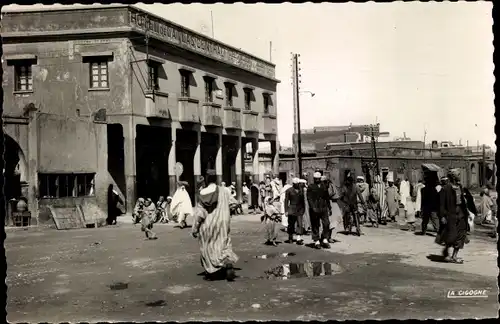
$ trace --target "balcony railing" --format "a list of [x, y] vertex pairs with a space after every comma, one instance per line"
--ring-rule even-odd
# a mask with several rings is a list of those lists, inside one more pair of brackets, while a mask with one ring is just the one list
[[263, 121], [263, 131], [262, 131], [264, 134], [275, 135], [277, 134], [277, 122], [276, 115], [268, 114], [264, 114], [262, 115]]
[[224, 107], [224, 127], [228, 129], [241, 129], [241, 109], [233, 107]]
[[200, 123], [199, 104], [199, 100], [193, 98], [185, 97], [178, 98], [179, 120], [180, 122], [193, 123]]
[[146, 93], [145, 100], [145, 113], [146, 117], [151, 118], [158, 118], [171, 119], [170, 114], [168, 108], [168, 94], [160, 92], [155, 91], [155, 92], [150, 91]]
[[220, 104], [205, 102], [207, 103], [203, 103], [201, 116], [202, 124], [206, 126], [212, 126], [221, 127], [223, 126], [222, 109]]
[[259, 131], [259, 127], [258, 112], [253, 111], [249, 110], [244, 110], [243, 113], [243, 130], [247, 132], [257, 132]]

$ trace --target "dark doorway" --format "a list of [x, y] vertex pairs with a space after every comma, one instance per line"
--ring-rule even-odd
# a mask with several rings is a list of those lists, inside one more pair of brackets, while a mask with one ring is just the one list
[[211, 169], [215, 170], [216, 166], [216, 160], [218, 148], [218, 144], [219, 136], [218, 134], [208, 133], [202, 133], [201, 136], [201, 175], [206, 178], [206, 173], [207, 169]]
[[235, 136], [223, 136], [222, 147], [223, 156], [222, 154], [223, 163], [223, 181], [229, 186], [232, 182], [236, 182], [236, 158], [238, 151], [237, 146], [237, 142], [238, 138]]
[[8, 201], [13, 198], [18, 199], [21, 197], [21, 186], [20, 163], [22, 162], [19, 157], [20, 155], [20, 148], [16, 141], [9, 136], [5, 135], [5, 139], [4, 143], [5, 147], [4, 156], [4, 179], [5, 183], [4, 188], [4, 197], [6, 201]]
[[136, 174], [137, 196], [144, 198], [150, 198], [156, 201], [161, 196], [168, 196], [169, 190], [168, 165], [168, 157], [171, 145], [171, 134], [169, 128], [150, 126], [138, 125], [136, 129]]
[[124, 139], [123, 132], [123, 126], [120, 124], [107, 124], [107, 134], [108, 156], [107, 165], [108, 171], [110, 175], [123, 195], [126, 195], [125, 167]]
[[194, 196], [196, 184], [195, 185], [194, 170], [194, 157], [197, 147], [197, 133], [194, 131], [181, 130], [177, 130], [176, 151], [176, 158], [177, 162], [182, 164], [183, 168], [183, 172], [179, 179], [181, 181], [186, 181], [189, 185], [188, 190], [192, 203], [194, 203]]
[[280, 172], [279, 174], [279, 178], [284, 186], [285, 185], [287, 184], [287, 172]]

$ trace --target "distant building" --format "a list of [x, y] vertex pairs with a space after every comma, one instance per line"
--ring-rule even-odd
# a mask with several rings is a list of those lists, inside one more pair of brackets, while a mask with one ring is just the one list
[[[312, 149], [313, 148], [317, 151], [324, 150], [327, 144], [334, 143], [352, 143], [365, 142], [367, 139], [366, 133], [368, 125], [348, 125], [346, 126], [338, 126], [316, 127], [309, 129], [305, 129], [301, 131], [301, 136], [302, 148]], [[379, 136], [385, 137], [389, 136], [389, 132], [381, 132], [378, 130]], [[298, 135], [294, 133], [293, 137], [294, 143]]]

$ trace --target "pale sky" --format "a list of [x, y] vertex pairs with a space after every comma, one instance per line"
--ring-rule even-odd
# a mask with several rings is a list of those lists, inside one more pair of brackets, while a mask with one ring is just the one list
[[[416, 140], [423, 140], [425, 128], [427, 132], [426, 140], [451, 141], [457, 143], [461, 139], [463, 144], [476, 145], [477, 141], [495, 147], [494, 121], [492, 2], [431, 3], [408, 2], [369, 3], [317, 4], [220, 4], [210, 5], [194, 4], [150, 5], [138, 4], [137, 6], [208, 36], [212, 36], [211, 17], [212, 12], [216, 39], [269, 61], [270, 44], [272, 40], [272, 62], [276, 64], [276, 78], [281, 80], [277, 94], [279, 139], [282, 145], [292, 145], [293, 119], [291, 73], [291, 52], [300, 53], [302, 72], [302, 89], [314, 92], [315, 96], [301, 95], [301, 128], [380, 122], [382, 131], [389, 131], [392, 137], [406, 136]], [[2, 8], [30, 7], [11, 5]]]

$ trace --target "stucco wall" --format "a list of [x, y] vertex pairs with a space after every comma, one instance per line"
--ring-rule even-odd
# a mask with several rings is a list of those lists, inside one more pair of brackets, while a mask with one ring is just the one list
[[[414, 182], [422, 178], [421, 169], [422, 163], [432, 163], [441, 167], [444, 172], [450, 168], [457, 168], [461, 170], [463, 184], [469, 187], [479, 186], [477, 173], [471, 173], [471, 167], [473, 163], [477, 171], [477, 161], [473, 160], [443, 158], [433, 159], [413, 159], [405, 157], [400, 159], [396, 158], [383, 158], [379, 159], [379, 168], [386, 168], [394, 173], [395, 178], [407, 177]], [[304, 158], [302, 161], [302, 169], [309, 174], [310, 180], [312, 180], [312, 173], [317, 169], [325, 171], [338, 186], [343, 180], [344, 170], [350, 170], [355, 176], [363, 174], [362, 165], [362, 159], [355, 157], [318, 157], [316, 158]], [[293, 173], [294, 167], [294, 159], [280, 159], [279, 168], [280, 172]], [[271, 165], [270, 161], [262, 160], [260, 163], [260, 169], [261, 173], [271, 172]], [[246, 161], [245, 170], [251, 170], [251, 161]]]
[[56, 172], [96, 172], [97, 168], [97, 156], [95, 124], [91, 121], [78, 119], [68, 119], [51, 115], [39, 114], [39, 172], [55, 173]]
[[[224, 82], [229, 79], [236, 82], [233, 92], [233, 106], [244, 110], [244, 96], [243, 87], [247, 85], [254, 87], [253, 93], [254, 97], [250, 108], [261, 115], [264, 111], [263, 91], [272, 93], [270, 113], [276, 114], [277, 103], [275, 94], [276, 90], [276, 83], [221, 64], [214, 64], [214, 62], [195, 54], [180, 51], [173, 47], [165, 45], [163, 49], [155, 48], [150, 45], [149, 54], [166, 61], [159, 68], [159, 91], [168, 94], [167, 107], [172, 120], [178, 120], [178, 99], [181, 94], [181, 75], [179, 71], [180, 67], [187, 67], [193, 70], [190, 88], [190, 97], [199, 100], [200, 113], [205, 99], [205, 83], [204, 76], [208, 75], [217, 77], [214, 83], [214, 90], [221, 89], [223, 98], [217, 98], [214, 93], [213, 101], [223, 107], [226, 105], [225, 96], [225, 87]], [[140, 61], [132, 64], [132, 100], [135, 114], [145, 115], [145, 100], [144, 91], [146, 87], [145, 79], [147, 76], [145, 48], [135, 42], [133, 60]], [[263, 123], [260, 117], [258, 122]], [[263, 127], [262, 123], [259, 128]]]
[[[81, 116], [88, 116], [100, 109], [105, 108], [108, 114], [115, 114], [130, 111], [130, 99], [128, 71], [129, 67], [128, 43], [126, 39], [108, 39], [104, 40], [83, 40], [12, 44], [4, 44], [4, 68], [3, 88], [5, 92], [4, 101], [4, 115], [11, 116], [22, 116], [24, 106], [32, 102], [39, 112], [62, 115], [75, 118], [79, 112]], [[33, 93], [14, 94], [14, 66], [6, 64], [10, 55], [32, 54], [37, 56], [37, 63], [32, 66], [33, 84]], [[90, 89], [90, 65], [82, 61], [82, 54], [89, 53], [109, 52], [113, 52], [113, 58], [109, 61], [108, 66], [110, 89], [97, 91]]]

